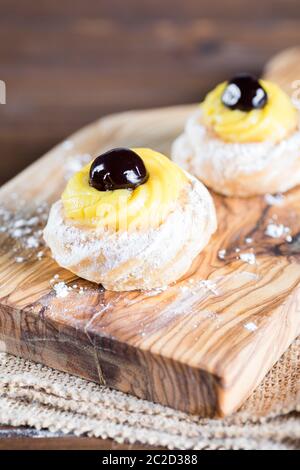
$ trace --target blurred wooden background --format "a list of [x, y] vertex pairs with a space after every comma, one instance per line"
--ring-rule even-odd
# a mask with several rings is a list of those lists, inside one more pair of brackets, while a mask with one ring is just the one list
[[0, 105], [0, 183], [4, 182], [79, 127], [105, 114], [130, 109], [194, 102], [200, 99], [207, 90], [220, 80], [238, 71], [260, 72], [266, 60], [278, 51], [289, 46], [300, 44], [300, 0], [219, 0], [39, 0], [0, 0], [0, 78], [7, 84], [7, 105]]

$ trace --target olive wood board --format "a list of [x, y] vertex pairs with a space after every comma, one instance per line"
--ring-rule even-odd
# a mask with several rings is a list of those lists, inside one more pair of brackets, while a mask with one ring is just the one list
[[[111, 147], [124, 146], [148, 146], [169, 154], [171, 142], [182, 131], [185, 120], [195, 107], [191, 105], [161, 109], [129, 112], [107, 117], [83, 129], [55, 148], [0, 189], [1, 212], [0, 239], [0, 344], [2, 350], [18, 355], [148, 400], [202, 416], [225, 416], [238, 408], [300, 332], [300, 189], [296, 188], [271, 205], [262, 197], [245, 199], [225, 198], [213, 193], [218, 217], [218, 229], [210, 243], [194, 262], [189, 272], [180, 281], [166, 289], [147, 292], [111, 292], [79, 278], [58, 266], [51, 258], [49, 250], [42, 246], [27, 248], [7, 228], [6, 218], [13, 217], [14, 221], [35, 217], [44, 203], [50, 204], [58, 199], [70, 173], [70, 167]], [[289, 227], [291, 239], [288, 243], [284, 237], [274, 238], [266, 235], [266, 228], [271, 221]], [[66, 297], [60, 297], [52, 286], [56, 275], [71, 288]], [[240, 259], [242, 253], [255, 253], [256, 262], [252, 265]], [[227, 250], [224, 259], [218, 256], [219, 250]], [[37, 216], [39, 229], [46, 222]]]

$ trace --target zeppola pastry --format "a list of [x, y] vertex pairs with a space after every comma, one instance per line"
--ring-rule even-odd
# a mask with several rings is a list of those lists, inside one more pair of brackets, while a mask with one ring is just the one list
[[184, 169], [190, 172], [217, 192], [229, 196], [239, 196], [244, 197], [268, 193], [285, 192], [300, 183], [300, 142], [299, 115], [290, 98], [274, 83], [243, 74], [238, 76], [227, 82], [221, 83], [207, 95], [204, 101], [187, 121], [183, 134], [178, 137], [172, 146], [172, 159]]
[[159, 153], [149, 149], [142, 148], [132, 149], [120, 148], [111, 150], [99, 156], [70, 179], [59, 201], [53, 204], [44, 233], [45, 240], [52, 252], [53, 257], [59, 265], [90, 281], [102, 284], [105, 288], [115, 291], [158, 288], [169, 284], [178, 279], [186, 273], [193, 260], [206, 245], [216, 229], [216, 217], [214, 205], [211, 197], [204, 185], [183, 171], [166, 157]]

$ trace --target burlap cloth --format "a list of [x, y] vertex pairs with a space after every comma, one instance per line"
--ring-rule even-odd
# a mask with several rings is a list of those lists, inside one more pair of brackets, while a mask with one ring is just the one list
[[119, 442], [141, 443], [171, 448], [186, 449], [298, 449], [300, 445], [300, 336], [269, 373], [261, 384], [237, 413], [222, 420], [201, 418], [189, 415], [121, 393], [20, 358], [16, 358], [5, 353], [0, 353], [0, 424], [28, 425], [38, 429], [44, 428], [54, 432], [72, 433], [113, 439]]

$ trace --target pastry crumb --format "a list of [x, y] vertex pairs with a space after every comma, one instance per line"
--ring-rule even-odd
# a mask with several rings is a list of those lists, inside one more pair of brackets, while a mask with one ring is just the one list
[[254, 253], [240, 253], [239, 258], [240, 260], [249, 264], [252, 265], [256, 264], [256, 257]]
[[68, 286], [67, 285], [65, 282], [61, 281], [53, 285], [53, 290], [55, 291], [56, 295], [56, 297], [64, 298], [68, 296], [70, 291], [72, 288]]
[[226, 253], [226, 249], [222, 249], [218, 251], [218, 258], [222, 260], [225, 259]]
[[282, 204], [284, 200], [284, 196], [280, 193], [276, 194], [273, 195], [268, 193], [268, 194], [265, 195], [265, 200], [267, 204], [272, 206], [273, 205], [278, 205]]
[[272, 238], [282, 238], [282, 237], [290, 232], [290, 228], [285, 226], [282, 224], [269, 223], [266, 228], [265, 232], [265, 236], [266, 235]]
[[246, 329], [249, 331], [253, 332], [254, 331], [258, 328], [256, 324], [253, 322], [249, 322], [245, 324], [244, 327]]
[[37, 254], [37, 259], [40, 260], [44, 257], [44, 252], [43, 251], [39, 251]]

